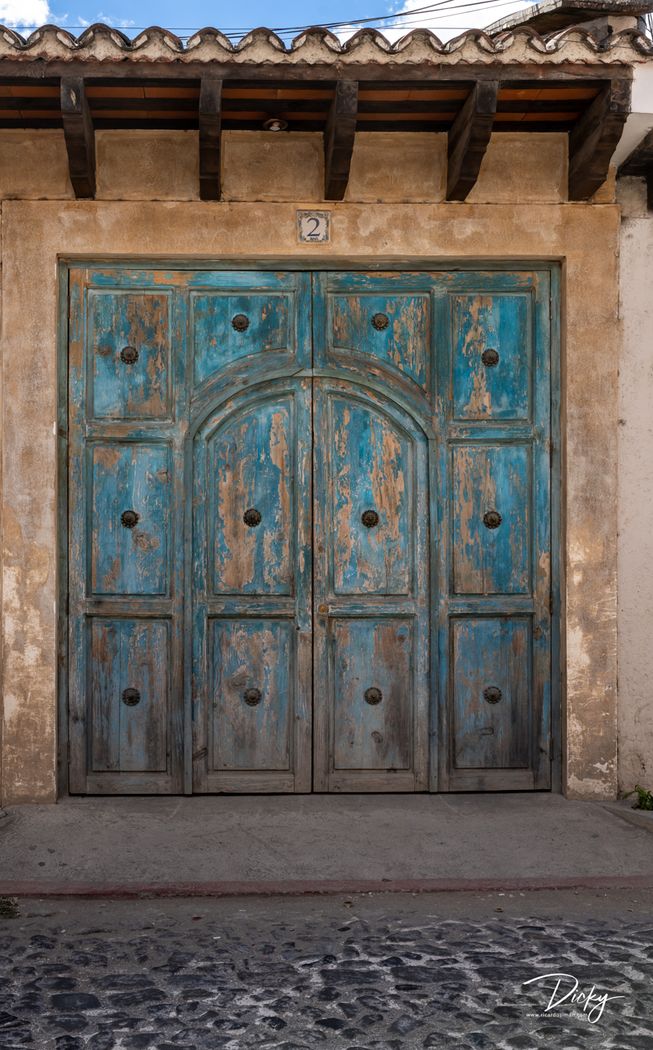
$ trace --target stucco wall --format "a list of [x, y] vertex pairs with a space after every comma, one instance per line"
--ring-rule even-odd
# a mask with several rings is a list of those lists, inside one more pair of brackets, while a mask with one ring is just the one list
[[623, 211], [621, 250], [621, 309], [624, 331], [619, 386], [619, 533], [618, 556], [619, 586], [619, 782], [621, 790], [630, 791], [636, 783], [653, 789], [653, 646], [651, 642], [651, 626], [653, 618], [653, 216], [647, 212], [645, 181], [637, 179], [624, 179], [618, 184]]
[[[104, 201], [5, 200], [2, 206], [4, 435], [2, 524], [4, 599], [4, 800], [54, 799], [56, 792], [56, 463], [57, 259], [63, 256], [246, 258], [274, 261], [303, 258], [308, 268], [329, 259], [365, 264], [381, 258], [410, 266], [410, 260], [516, 260], [561, 260], [563, 289], [563, 420], [567, 446], [564, 462], [565, 533], [564, 537], [566, 692], [564, 704], [564, 786], [571, 797], [610, 798], [616, 791], [616, 613], [617, 369], [618, 365], [617, 266], [619, 211], [613, 204], [564, 204], [566, 164], [564, 135], [506, 136], [492, 140], [471, 204], [443, 204], [446, 141], [439, 136], [358, 136], [347, 202], [332, 205], [332, 241], [322, 246], [296, 244], [295, 207], [322, 201], [321, 137], [226, 134], [223, 169], [226, 197], [243, 197], [216, 204], [196, 202], [196, 158], [191, 133], [172, 133], [164, 144], [142, 138], [142, 152], [126, 142], [127, 134], [98, 134], [98, 185]], [[62, 137], [55, 133], [13, 133], [15, 142], [0, 144], [0, 191], [6, 196], [41, 198], [56, 184], [58, 196], [69, 196]], [[41, 136], [52, 166], [47, 173], [39, 157]]]
[[[199, 172], [197, 133], [180, 131], [102, 131], [96, 132], [97, 200], [198, 200]], [[224, 201], [286, 201], [323, 202], [323, 139], [320, 133], [225, 132], [223, 136], [222, 183]], [[446, 134], [408, 133], [360, 133], [356, 140], [346, 201], [357, 202], [443, 202], [446, 188]], [[479, 203], [522, 201], [562, 202], [566, 199], [567, 135], [554, 133], [533, 134], [507, 133], [493, 136], [469, 201]], [[62, 130], [38, 131], [0, 131], [0, 199], [74, 199]]]

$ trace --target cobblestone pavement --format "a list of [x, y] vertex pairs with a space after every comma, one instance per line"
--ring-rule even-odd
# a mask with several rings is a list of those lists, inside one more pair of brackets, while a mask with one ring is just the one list
[[[601, 895], [521, 894], [414, 896], [155, 902], [23, 901], [16, 916], [0, 918], [0, 1048], [7, 1050], [29, 1047], [62, 1050], [194, 1050], [200, 1048], [299, 1050], [434, 1050], [526, 1050], [545, 1046], [559, 1050], [653, 1050], [653, 921], [648, 900], [631, 900], [632, 893], [613, 900]], [[544, 1013], [554, 989], [555, 979], [523, 985], [532, 978], [561, 971], [569, 975], [558, 988], [560, 997], [578, 980], [578, 992], [621, 997], [603, 1003], [597, 997], [584, 1009], [581, 1001]]]

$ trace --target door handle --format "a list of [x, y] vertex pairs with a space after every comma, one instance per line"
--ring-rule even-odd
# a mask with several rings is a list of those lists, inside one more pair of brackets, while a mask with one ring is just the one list
[[329, 614], [329, 608], [328, 604], [322, 602], [322, 603], [318, 604], [317, 611], [319, 615], [324, 616]]

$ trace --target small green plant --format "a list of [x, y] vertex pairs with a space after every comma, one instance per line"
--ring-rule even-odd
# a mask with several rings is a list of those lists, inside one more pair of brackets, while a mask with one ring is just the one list
[[643, 810], [653, 810], [653, 792], [643, 788], [639, 785], [635, 785], [634, 789], [623, 797], [628, 798], [635, 794], [637, 795], [637, 799], [631, 808]]
[[17, 898], [4, 897], [0, 897], [0, 919], [9, 918], [15, 918], [19, 915]]

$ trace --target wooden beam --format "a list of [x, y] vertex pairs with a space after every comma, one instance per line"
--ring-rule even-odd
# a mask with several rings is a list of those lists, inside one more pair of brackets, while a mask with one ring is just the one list
[[477, 181], [481, 164], [491, 136], [497, 105], [499, 83], [495, 80], [476, 83], [456, 116], [448, 135], [447, 201], [464, 201]]
[[221, 162], [222, 80], [206, 73], [201, 80], [199, 103], [199, 168], [200, 200], [221, 200]]
[[325, 200], [343, 200], [348, 183], [355, 136], [358, 107], [358, 82], [353, 80], [341, 80], [336, 83], [335, 95], [330, 109], [324, 134], [325, 150]]
[[647, 206], [649, 211], [653, 211], [653, 130], [650, 130], [622, 163], [618, 170], [618, 177], [642, 177], [646, 179], [647, 187]]
[[95, 150], [95, 138], [93, 125], [85, 89], [84, 77], [79, 76], [63, 76], [61, 80], [60, 90], [62, 119], [69, 166], [69, 174], [76, 198], [94, 198], [96, 189]]
[[568, 183], [570, 200], [588, 200], [607, 179], [610, 161], [621, 136], [625, 122], [630, 111], [631, 81], [626, 79], [609, 81], [581, 116], [569, 133], [569, 166]]

